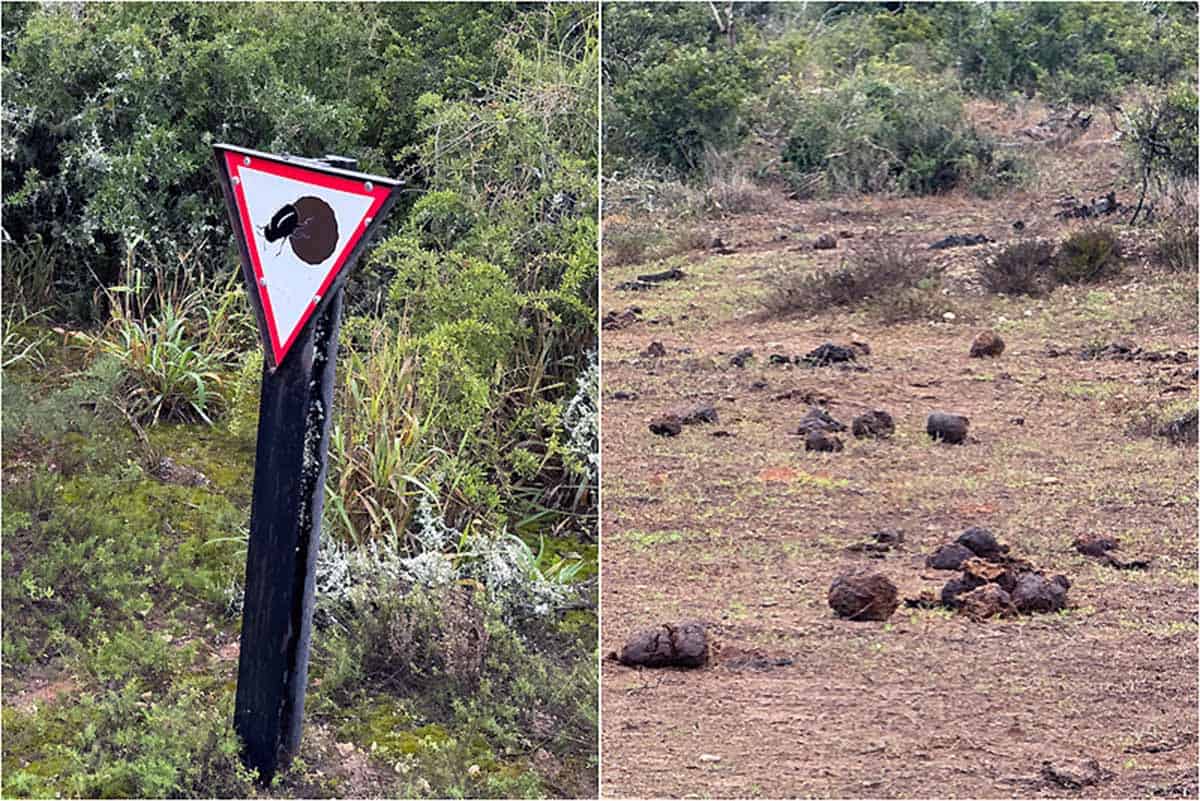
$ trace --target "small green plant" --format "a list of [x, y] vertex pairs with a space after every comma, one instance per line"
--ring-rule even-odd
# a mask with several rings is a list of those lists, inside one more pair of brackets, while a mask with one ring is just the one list
[[14, 366], [24, 365], [35, 368], [43, 366], [46, 361], [41, 349], [47, 337], [44, 333], [30, 333], [28, 324], [40, 316], [39, 312], [32, 312], [19, 317], [8, 307], [2, 323], [3, 328], [2, 339], [0, 343], [0, 367], [6, 370]]
[[1054, 262], [1053, 272], [1056, 282], [1071, 284], [1095, 282], [1114, 275], [1120, 270], [1122, 258], [1121, 244], [1115, 233], [1109, 226], [1089, 225], [1077, 231], [1064, 240]]
[[866, 302], [887, 303], [891, 297], [912, 288], [931, 287], [937, 282], [923, 253], [891, 241], [880, 241], [834, 270], [812, 273], [787, 273], [773, 277], [773, 291], [762, 300], [769, 313], [780, 316], [810, 315], [829, 308], [857, 306]]
[[168, 302], [147, 320], [140, 320], [116, 311], [107, 333], [95, 341], [101, 352], [116, 357], [122, 365], [123, 378], [119, 403], [136, 419], [143, 422], [202, 420], [212, 425], [211, 415], [225, 402], [221, 390], [221, 361], [206, 349], [188, 329], [187, 321], [181, 309]]
[[1052, 242], [1032, 239], [1020, 241], [1004, 248], [984, 261], [979, 270], [984, 285], [990, 292], [1009, 295], [1042, 295], [1050, 286], [1054, 263], [1055, 247]]

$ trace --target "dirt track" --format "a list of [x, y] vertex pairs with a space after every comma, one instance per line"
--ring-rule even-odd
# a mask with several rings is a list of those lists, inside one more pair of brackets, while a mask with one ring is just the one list
[[[632, 630], [672, 619], [706, 620], [719, 647], [712, 665], [699, 671], [637, 671], [606, 660], [603, 670], [602, 791], [605, 796], [884, 797], [1197, 796], [1197, 638], [1196, 449], [1127, 433], [1130, 414], [1195, 398], [1194, 364], [1089, 361], [1047, 355], [1045, 346], [1131, 339], [1143, 347], [1197, 350], [1194, 285], [1146, 269], [1130, 234], [1135, 256], [1122, 278], [1100, 286], [1061, 288], [1042, 300], [955, 295], [955, 321], [882, 326], [863, 313], [833, 313], [806, 320], [764, 320], [753, 301], [771, 271], [831, 266], [851, 247], [889, 230], [924, 245], [950, 233], [985, 233], [1002, 242], [1015, 238], [1009, 222], [1023, 217], [1042, 235], [1059, 236], [1067, 228], [1045, 211], [1060, 192], [1094, 196], [1114, 181], [1115, 147], [1102, 129], [1053, 157], [1047, 168], [1070, 178], [996, 201], [951, 198], [786, 204], [776, 212], [713, 225], [739, 252], [725, 257], [693, 252], [681, 260], [687, 278], [644, 292], [616, 291], [615, 284], [660, 266], [646, 264], [604, 269], [602, 313], [640, 305], [643, 321], [603, 333], [603, 652], [615, 651]], [[1072, 578], [1068, 611], [979, 623], [939, 610], [899, 609], [887, 624], [837, 621], [825, 602], [830, 580], [847, 567], [870, 564], [896, 581], [902, 597], [940, 588], [949, 574], [924, 567], [925, 555], [972, 524], [990, 528], [1020, 556]], [[842, 453], [806, 453], [794, 430], [808, 406], [803, 397], [828, 397], [830, 412], [843, 422], [869, 409], [887, 409], [896, 420], [896, 435], [888, 441], [855, 440], [847, 430]], [[869, 342], [866, 373], [768, 364], [769, 353], [801, 355], [822, 342]], [[1153, 558], [1146, 572], [1120, 572], [1072, 551], [1072, 539], [1089, 532], [1117, 535], [1125, 555]], [[699, 401], [714, 402], [721, 419], [664, 439], [647, 430], [652, 416]], [[931, 444], [924, 433], [925, 414], [938, 408], [968, 415], [972, 441], [961, 447]], [[904, 531], [904, 546], [878, 560], [845, 548], [886, 527]], [[967, 358], [972, 335], [985, 326], [997, 329], [1009, 345], [998, 360]], [[1080, 790], [1057, 784], [1050, 774], [1094, 758], [1104, 773]], [[792, 249], [831, 228], [855, 234], [833, 252]], [[967, 276], [978, 248], [943, 252]], [[752, 348], [756, 358], [742, 369], [729, 363], [739, 349]], [[662, 358], [638, 355], [655, 339], [666, 347]]]

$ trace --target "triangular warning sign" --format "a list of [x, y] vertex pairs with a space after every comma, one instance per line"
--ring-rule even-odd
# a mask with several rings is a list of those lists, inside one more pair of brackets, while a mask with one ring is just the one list
[[214, 146], [218, 169], [243, 263], [244, 272], [271, 364], [278, 366], [311, 317], [341, 285], [346, 274], [393, 203], [400, 181], [344, 170], [314, 160], [274, 155], [221, 144]]

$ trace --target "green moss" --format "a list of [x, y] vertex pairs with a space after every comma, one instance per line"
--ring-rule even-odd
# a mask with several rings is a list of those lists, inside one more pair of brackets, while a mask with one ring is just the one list
[[392, 768], [400, 778], [403, 796], [454, 797], [542, 795], [536, 774], [531, 774], [523, 760], [512, 761], [498, 758], [485, 735], [469, 724], [457, 726], [453, 729], [442, 723], [424, 723], [408, 709], [405, 701], [387, 696], [373, 696], [343, 712], [337, 731], [339, 740], [351, 742], [378, 761]]
[[250, 501], [253, 476], [254, 450], [223, 427], [214, 427], [201, 424], [173, 424], [153, 426], [146, 432], [155, 450], [170, 456], [177, 461], [201, 472], [212, 482], [214, 490], [246, 504]]

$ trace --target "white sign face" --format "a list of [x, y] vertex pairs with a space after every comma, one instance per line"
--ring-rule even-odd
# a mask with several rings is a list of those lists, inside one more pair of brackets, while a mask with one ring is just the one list
[[[313, 187], [304, 183], [251, 168], [243, 168], [239, 173], [254, 234], [249, 246], [256, 249], [272, 312], [275, 339], [285, 343], [299, 326], [305, 311], [317, 300], [326, 277], [331, 274], [336, 255], [343, 253], [348, 239], [365, 218], [374, 198], [323, 188], [315, 195]], [[289, 226], [289, 219], [297, 224], [293, 231], [270, 242], [264, 232], [282, 209], [282, 225]], [[313, 264], [301, 258], [301, 252], [310, 258], [325, 257]], [[305, 246], [318, 246], [315, 253], [304, 251]], [[276, 233], [283, 234], [284, 228], [280, 228]]]
[[391, 191], [390, 187], [299, 164], [254, 157], [235, 152], [224, 152], [224, 160], [253, 271], [274, 363], [280, 363]]

